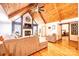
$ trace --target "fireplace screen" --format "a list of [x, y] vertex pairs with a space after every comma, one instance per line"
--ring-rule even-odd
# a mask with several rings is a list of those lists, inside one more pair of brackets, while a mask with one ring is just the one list
[[25, 31], [25, 36], [31, 35], [31, 31]]

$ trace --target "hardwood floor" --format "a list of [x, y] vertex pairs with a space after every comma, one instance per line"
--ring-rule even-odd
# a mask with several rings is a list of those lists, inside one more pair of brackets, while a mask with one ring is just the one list
[[[79, 56], [79, 50], [76, 49], [77, 44], [73, 43], [71, 43], [72, 45], [69, 44], [68, 37], [63, 37], [62, 41], [59, 41], [55, 43], [52, 43], [48, 42], [48, 48], [46, 48], [42, 50], [31, 55], [32, 56]], [[73, 45], [75, 46], [72, 46]]]

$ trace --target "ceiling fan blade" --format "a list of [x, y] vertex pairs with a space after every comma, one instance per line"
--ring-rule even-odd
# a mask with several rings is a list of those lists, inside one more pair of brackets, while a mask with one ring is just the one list
[[40, 6], [42, 7], [38, 7], [40, 8], [44, 8], [44, 6]]
[[44, 9], [39, 8], [39, 11], [44, 11]]

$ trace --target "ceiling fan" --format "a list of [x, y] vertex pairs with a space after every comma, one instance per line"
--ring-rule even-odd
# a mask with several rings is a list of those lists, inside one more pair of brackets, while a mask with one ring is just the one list
[[31, 9], [31, 12], [34, 12], [32, 13], [36, 12], [40, 12], [44, 11], [43, 7], [44, 9], [44, 4], [40, 3], [36, 3], [38, 4], [35, 4], [33, 9]]
[[46, 11], [44, 9], [45, 4], [41, 3], [37, 3], [33, 9], [32, 10], [33, 13], [39, 13], [40, 16], [43, 20], [45, 24], [47, 22], [45, 21], [43, 16], [42, 13], [42, 12]]
[[45, 10], [42, 8], [44, 8], [44, 4], [37, 4], [38, 12], [41, 12]]

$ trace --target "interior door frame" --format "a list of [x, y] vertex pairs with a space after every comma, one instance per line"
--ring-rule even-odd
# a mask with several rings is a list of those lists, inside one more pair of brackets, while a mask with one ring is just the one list
[[[38, 25], [37, 24], [33, 24], [33, 28], [35, 25], [37, 29], [37, 36], [38, 34]], [[33, 30], [35, 29], [32, 29], [32, 33], [33, 35]]]
[[68, 31], [69, 29], [68, 36], [68, 41], [70, 41], [70, 23], [62, 23], [61, 26], [61, 40], [62, 38], [62, 25], [64, 24], [68, 24]]

